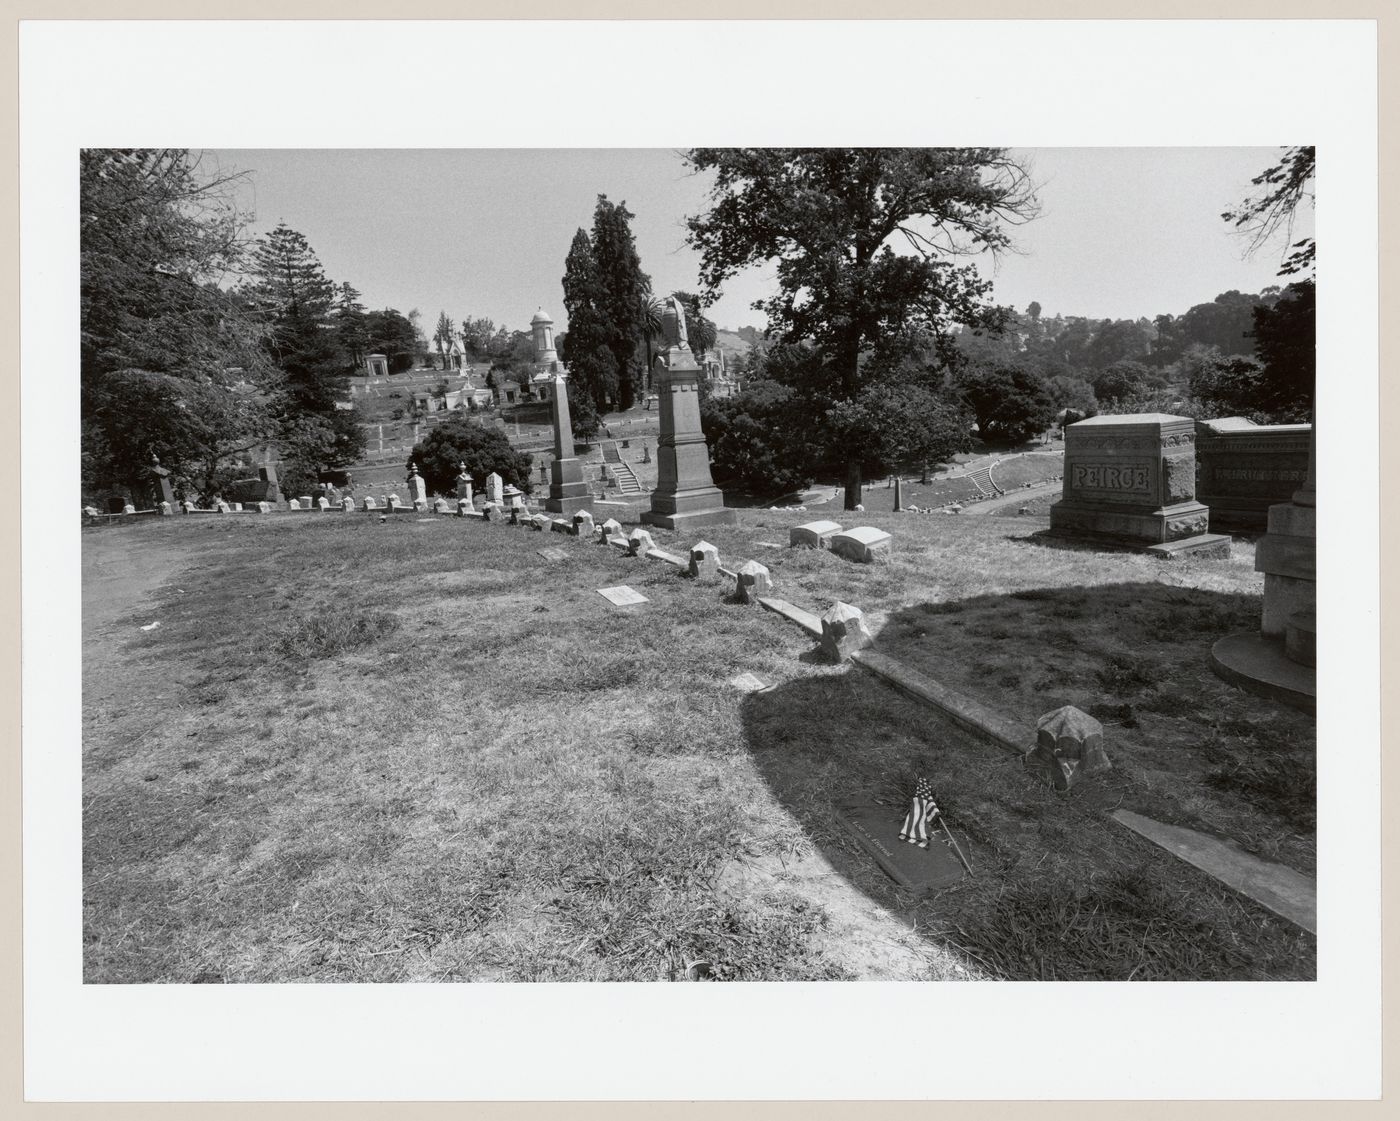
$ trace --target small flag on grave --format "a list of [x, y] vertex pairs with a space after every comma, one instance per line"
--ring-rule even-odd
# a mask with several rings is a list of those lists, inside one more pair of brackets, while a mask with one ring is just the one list
[[911, 808], [898, 835], [899, 839], [918, 846], [923, 849], [927, 849], [929, 844], [928, 828], [940, 814], [929, 782], [921, 776], [917, 782]]

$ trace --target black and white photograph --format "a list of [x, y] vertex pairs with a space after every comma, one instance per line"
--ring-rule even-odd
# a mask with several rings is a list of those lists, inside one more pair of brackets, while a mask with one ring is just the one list
[[[47, 553], [72, 581], [63, 622], [69, 673], [58, 737], [70, 876], [62, 934], [69, 994], [213, 1009], [248, 994], [450, 1000], [485, 1033], [490, 1002], [641, 1000], [637, 987], [720, 985], [797, 1014], [812, 994], [968, 1008], [986, 1031], [1002, 991], [1068, 1001], [1311, 1001], [1341, 906], [1365, 906], [1320, 859], [1348, 827], [1318, 790], [1375, 770], [1378, 743], [1318, 720], [1346, 704], [1328, 684], [1355, 667], [1359, 728], [1371, 726], [1374, 614], [1340, 600], [1377, 571], [1365, 537], [1350, 539], [1352, 576], [1318, 557], [1375, 450], [1374, 368], [1329, 356], [1340, 325], [1319, 326], [1356, 232], [1317, 216], [1354, 200], [1355, 159], [1308, 121], [1249, 133], [1109, 129], [1071, 143], [999, 126], [841, 129], [676, 126], [651, 143], [561, 139], [541, 105], [578, 119], [565, 88], [544, 84], [501, 112], [540, 128], [453, 125], [433, 144], [418, 123], [387, 143], [382, 125], [282, 135], [250, 128], [79, 128], [41, 164], [63, 202], [64, 361], [35, 376], [54, 338], [25, 348], [25, 422], [57, 385], [44, 516], [72, 543]], [[680, 1018], [730, 998], [684, 988], [664, 1000]], [[663, 117], [671, 94], [647, 81], [636, 93]], [[1363, 629], [1342, 649], [1327, 615]], [[548, 25], [563, 49], [598, 39]]]

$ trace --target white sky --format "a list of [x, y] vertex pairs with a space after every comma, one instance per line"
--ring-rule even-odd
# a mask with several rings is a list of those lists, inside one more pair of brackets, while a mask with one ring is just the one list
[[[576, 228], [590, 228], [597, 193], [628, 204], [642, 263], [657, 291], [698, 290], [698, 255], [685, 244], [683, 218], [704, 210], [709, 177], [691, 173], [673, 149], [528, 149], [360, 150], [284, 149], [210, 151], [219, 168], [251, 172], [239, 195], [260, 233], [283, 221], [306, 235], [331, 277], [360, 289], [367, 307], [419, 308], [430, 327], [441, 309], [458, 322], [467, 314], [521, 329], [542, 304], [564, 329], [561, 281], [565, 256]], [[994, 299], [1020, 308], [1037, 299], [1046, 313], [1121, 318], [1177, 313], [1233, 288], [1251, 292], [1277, 282], [1278, 246], [1245, 259], [1245, 244], [1219, 216], [1250, 192], [1250, 178], [1277, 160], [1280, 148], [1047, 148], [1018, 150], [1033, 166], [1043, 213], [1015, 231], [1016, 252], [979, 264], [995, 280]], [[720, 326], [763, 325], [763, 316], [749, 305], [771, 291], [774, 270], [763, 267], [731, 280], [709, 314]]]

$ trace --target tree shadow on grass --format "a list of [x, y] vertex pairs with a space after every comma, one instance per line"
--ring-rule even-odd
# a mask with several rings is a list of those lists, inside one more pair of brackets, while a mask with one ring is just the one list
[[[1027, 747], [1034, 741], [1036, 716], [1068, 703], [1097, 713], [1115, 769], [1058, 794], [1026, 773], [1015, 753], [989, 745], [853, 665], [840, 675], [806, 676], [747, 698], [741, 714], [748, 744], [762, 777], [831, 864], [874, 902], [912, 919], [925, 938], [956, 949], [992, 976], [1019, 980], [1306, 979], [1315, 976], [1315, 939], [1109, 819], [1116, 806], [1231, 837], [1261, 855], [1312, 871], [1315, 738], [1312, 719], [1241, 692], [1213, 677], [1208, 651], [1217, 636], [1258, 624], [1258, 597], [1146, 583], [1093, 587], [1036, 588], [956, 602], [915, 604], [891, 616], [877, 638], [879, 650], [996, 710], [1025, 729]], [[928, 776], [975, 874], [921, 900], [889, 880], [835, 818], [843, 802], [880, 802], [897, 829], [919, 775]]]

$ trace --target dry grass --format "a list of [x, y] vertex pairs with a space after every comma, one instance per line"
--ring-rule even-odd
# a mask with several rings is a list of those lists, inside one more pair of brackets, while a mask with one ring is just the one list
[[[860, 975], [850, 956], [831, 952], [826, 912], [796, 885], [735, 897], [715, 886], [737, 859], [780, 860], [797, 845], [815, 845], [864, 893], [902, 914], [912, 907], [832, 824], [834, 802], [874, 796], [898, 806], [915, 772], [931, 769], [978, 863], [979, 876], [917, 907], [929, 976], [1292, 977], [1311, 973], [1312, 942], [1103, 818], [1122, 787], [1107, 785], [1057, 801], [996, 754], [931, 725], [928, 713], [864, 676], [813, 663], [803, 634], [759, 609], [729, 603], [727, 582], [696, 583], [663, 564], [626, 559], [612, 549], [523, 529], [405, 515], [385, 525], [367, 516], [204, 520], [90, 532], [91, 558], [125, 541], [131, 560], [179, 558], [156, 600], [103, 623], [97, 602], [85, 603], [84, 752], [85, 978], [90, 981], [645, 980], [671, 978], [697, 957], [728, 979], [822, 979]], [[703, 531], [730, 562], [756, 556], [775, 571], [779, 593], [813, 608], [839, 595], [887, 620], [908, 607], [1003, 591], [997, 580], [1038, 587], [1145, 577], [1139, 558], [1078, 556], [1028, 546], [978, 526], [886, 517], [901, 543], [895, 564], [854, 567], [826, 553], [758, 548], [808, 517], [752, 513], [746, 526]], [[1040, 919], [1036, 895], [1069, 884], [1065, 922], [1098, 924], [1076, 955], [1031, 968], [1021, 943]], [[1222, 724], [1212, 766], [1241, 798], [1268, 799], [1281, 778], [1230, 753], [1232, 727]], [[1147, 562], [1168, 587], [1248, 585], [1244, 564], [1209, 570]], [[626, 611], [611, 607], [594, 589], [625, 582], [652, 599]], [[1169, 897], [1199, 923], [1162, 932], [1154, 918]], [[725, 683], [747, 669], [777, 688], [746, 698]], [[1147, 930], [1155, 956], [1144, 965], [1123, 955]], [[561, 544], [569, 559], [551, 565], [535, 549]], [[658, 543], [681, 550], [695, 538], [659, 533]]]

